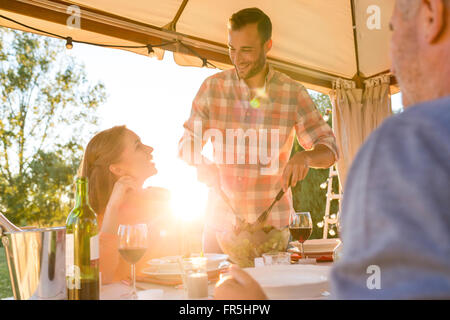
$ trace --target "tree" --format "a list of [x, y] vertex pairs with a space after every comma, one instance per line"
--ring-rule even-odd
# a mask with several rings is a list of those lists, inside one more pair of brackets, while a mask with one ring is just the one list
[[106, 99], [105, 89], [102, 83], [92, 83], [88, 81], [84, 66], [78, 63], [71, 57], [65, 54], [66, 50], [62, 41], [18, 31], [14, 31], [2, 28], [0, 32], [0, 211], [17, 225], [33, 225], [46, 226], [63, 223], [71, 206], [73, 179], [82, 154], [82, 147], [85, 143], [84, 137], [90, 136], [97, 122], [96, 110]]
[[[322, 238], [323, 234], [323, 229], [316, 224], [322, 220], [325, 213], [326, 197], [326, 190], [320, 188], [320, 185], [327, 180], [329, 173], [329, 169], [310, 169], [305, 179], [297, 184], [292, 190], [293, 198], [293, 203], [295, 211], [310, 211], [313, 222], [313, 232], [310, 239]], [[327, 114], [327, 110], [331, 110], [332, 108], [331, 102], [328, 96], [323, 94], [313, 92], [309, 92], [320, 113], [324, 116]], [[330, 213], [336, 213], [338, 210], [338, 205], [337, 201], [331, 201]], [[291, 155], [291, 156], [296, 152], [303, 150], [296, 139], [295, 141]], [[337, 179], [333, 179], [333, 192], [338, 193], [338, 183]], [[330, 116], [327, 122], [331, 126], [331, 118]]]

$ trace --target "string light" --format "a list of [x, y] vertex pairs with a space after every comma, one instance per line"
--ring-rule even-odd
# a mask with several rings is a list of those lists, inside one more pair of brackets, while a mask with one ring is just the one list
[[70, 50], [71, 49], [73, 48], [72, 38], [71, 37], [67, 37], [66, 40], [66, 48]]
[[317, 225], [319, 228], [323, 228], [324, 224], [324, 223], [325, 222], [321, 221], [317, 223]]
[[336, 235], [336, 232], [332, 229], [330, 229], [329, 232], [330, 235], [332, 236]]
[[327, 185], [327, 182], [325, 182], [321, 184], [320, 187], [322, 189], [326, 189]]
[[133, 46], [120, 45], [108, 44], [103, 44], [76, 40], [71, 37], [66, 37], [46, 31], [41, 29], [35, 28], [17, 21], [13, 19], [7, 17], [3, 15], [0, 15], [0, 18], [2, 18], [9, 21], [29, 29], [43, 34], [62, 39], [66, 39], [66, 49], [73, 49], [73, 43], [79, 43], [97, 46], [111, 48], [125, 48], [132, 49], [147, 48], [149, 57], [155, 57], [156, 53], [154, 52], [153, 48], [158, 47], [163, 47], [169, 45], [176, 44], [177, 48], [181, 45], [188, 49], [192, 53], [200, 59], [201, 59], [204, 67], [209, 65], [214, 68], [218, 69], [214, 64], [210, 63], [207, 59], [202, 57], [194, 50], [180, 41], [178, 40], [171, 41], [159, 44], [152, 44]]
[[336, 214], [333, 214], [331, 215], [330, 216], [331, 219], [336, 219]]
[[325, 113], [325, 115], [323, 117], [324, 121], [327, 122], [329, 121], [329, 115], [331, 115], [332, 111], [330, 108], [326, 108]]

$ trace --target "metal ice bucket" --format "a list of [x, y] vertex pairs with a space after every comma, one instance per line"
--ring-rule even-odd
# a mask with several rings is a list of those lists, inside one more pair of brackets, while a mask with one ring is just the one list
[[0, 234], [6, 254], [13, 293], [16, 300], [36, 299], [37, 300], [53, 300], [66, 299], [67, 295], [66, 289], [65, 272], [65, 227], [59, 227], [39, 229], [25, 229], [19, 232], [3, 232], [0, 226]]

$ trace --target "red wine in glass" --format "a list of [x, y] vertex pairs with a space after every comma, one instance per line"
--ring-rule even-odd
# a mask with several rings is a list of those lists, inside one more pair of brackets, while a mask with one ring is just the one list
[[310, 227], [302, 228], [304, 227], [290, 227], [289, 230], [291, 235], [293, 239], [298, 241], [298, 242], [302, 243], [308, 239], [311, 235], [312, 231], [312, 228]]
[[301, 250], [302, 258], [305, 259], [306, 257], [304, 253], [303, 243], [309, 238], [312, 232], [312, 220], [309, 212], [295, 212], [290, 215], [289, 228], [291, 236], [301, 244]]
[[133, 285], [131, 292], [129, 295], [133, 300], [137, 299], [136, 284], [136, 264], [143, 256], [148, 246], [148, 228], [146, 224], [136, 224], [132, 225], [120, 225], [118, 231], [119, 244], [118, 246], [119, 252], [124, 259], [131, 264], [132, 283]]

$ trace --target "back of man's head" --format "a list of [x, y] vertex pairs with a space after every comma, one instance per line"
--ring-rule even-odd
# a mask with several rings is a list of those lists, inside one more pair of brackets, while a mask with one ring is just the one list
[[391, 45], [392, 69], [399, 82], [403, 97], [403, 102], [406, 107], [412, 105], [450, 95], [450, 82], [447, 77], [450, 72], [450, 0], [397, 0], [393, 16], [391, 20], [391, 27], [393, 31]]

